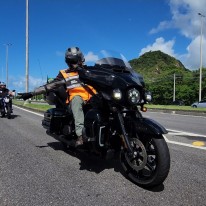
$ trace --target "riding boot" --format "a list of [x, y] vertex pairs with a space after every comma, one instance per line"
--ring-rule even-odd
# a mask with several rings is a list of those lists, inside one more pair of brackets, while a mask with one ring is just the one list
[[76, 141], [75, 146], [76, 147], [83, 145], [83, 140], [82, 136], [79, 136]]

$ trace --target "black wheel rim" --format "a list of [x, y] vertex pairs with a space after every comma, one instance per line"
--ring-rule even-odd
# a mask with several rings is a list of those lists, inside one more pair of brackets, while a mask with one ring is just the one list
[[[125, 169], [128, 176], [135, 181], [138, 182], [149, 180], [154, 177], [157, 165], [157, 153], [155, 148], [156, 148], [154, 143], [152, 140], [145, 142], [141, 142], [140, 140], [136, 139], [132, 139], [132, 142], [136, 143], [135, 144], [131, 143], [132, 146], [134, 150], [139, 152], [139, 155], [136, 156], [137, 160], [135, 162], [132, 156], [130, 158], [126, 152], [122, 152], [121, 155], [121, 161]], [[140, 163], [140, 164], [136, 166], [135, 163]], [[139, 145], [134, 145], [137, 144]]]

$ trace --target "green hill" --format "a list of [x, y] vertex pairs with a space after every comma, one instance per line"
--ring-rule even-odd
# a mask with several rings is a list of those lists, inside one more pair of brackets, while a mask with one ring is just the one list
[[144, 78], [148, 80], [155, 79], [172, 77], [175, 73], [180, 76], [186, 73], [191, 73], [190, 70], [186, 69], [184, 65], [178, 60], [171, 56], [160, 51], [151, 51], [143, 54], [143, 55], [136, 59], [130, 60], [130, 63], [134, 70], [143, 75]]
[[[160, 51], [151, 51], [145, 53], [141, 56], [139, 58], [133, 59], [129, 61], [134, 70], [141, 74], [145, 81], [146, 89], [151, 91], [153, 95], [153, 103], [158, 104], [171, 104], [174, 96], [174, 89], [175, 91], [175, 100], [180, 99], [184, 101], [188, 106], [193, 102], [198, 100], [199, 92], [199, 70], [193, 71], [188, 69], [178, 60], [171, 56]], [[202, 99], [206, 97], [206, 71], [204, 68], [203, 70]], [[174, 87], [174, 79], [175, 81], [175, 90]]]

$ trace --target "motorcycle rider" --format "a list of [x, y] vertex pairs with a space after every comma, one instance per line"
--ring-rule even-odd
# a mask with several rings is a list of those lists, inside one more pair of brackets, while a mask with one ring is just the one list
[[[6, 84], [4, 82], [0, 82], [0, 99], [3, 98], [8, 95], [13, 96], [13, 94], [7, 87], [6, 89]], [[3, 104], [2, 106], [2, 101], [0, 101], [0, 107], [2, 111], [4, 111]], [[12, 100], [10, 100], [9, 104], [10, 102], [11, 111], [12, 109]]]
[[60, 70], [57, 76], [54, 80], [54, 81], [48, 84], [43, 86], [31, 93], [26, 93], [22, 94], [22, 98], [25, 100], [31, 97], [35, 94], [39, 94], [44, 93], [48, 90], [52, 89], [61, 85], [61, 83], [55, 86], [55, 82], [62, 82], [64, 79], [63, 83], [66, 84], [66, 91], [68, 95], [68, 97], [66, 101], [66, 103], [71, 109], [75, 122], [75, 130], [77, 137], [76, 143], [75, 146], [77, 147], [83, 144], [82, 129], [83, 131], [84, 123], [84, 119], [83, 106], [96, 92], [94, 88], [88, 85], [84, 85], [83, 82], [80, 81], [78, 72], [78, 68], [84, 68], [84, 63], [85, 59], [84, 56], [81, 51], [78, 47], [71, 47], [66, 50], [65, 55], [65, 61], [68, 66], [68, 68], [66, 69]]

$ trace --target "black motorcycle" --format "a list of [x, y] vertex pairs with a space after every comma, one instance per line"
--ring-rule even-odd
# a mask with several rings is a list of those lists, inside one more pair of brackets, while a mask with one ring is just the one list
[[[86, 88], [87, 83], [95, 88], [97, 92], [84, 107], [85, 120], [83, 133], [84, 143], [83, 147], [87, 150], [95, 151], [105, 157], [110, 150], [119, 155], [120, 161], [123, 169], [127, 177], [139, 186], [146, 187], [152, 187], [163, 183], [168, 175], [170, 167], [170, 157], [169, 150], [163, 135], [167, 133], [166, 129], [154, 120], [143, 117], [142, 112], [147, 110], [144, 106], [151, 97], [145, 90], [143, 78], [133, 70], [122, 54], [120, 59], [112, 56], [102, 58], [97, 61], [94, 66], [88, 66], [83, 69], [79, 69], [79, 75]], [[74, 124], [74, 120], [71, 112], [65, 104], [65, 100], [67, 96], [64, 87], [60, 87], [57, 89], [47, 92], [46, 99], [49, 104], [56, 105], [56, 108], [49, 109], [44, 114], [44, 118], [42, 122], [43, 127], [47, 129], [46, 133], [68, 146], [73, 147], [76, 139]]]
[[7, 116], [8, 120], [9, 119], [11, 118], [12, 108], [12, 102], [11, 97], [9, 94], [4, 97], [0, 97], [0, 105], [1, 117], [3, 117]]

